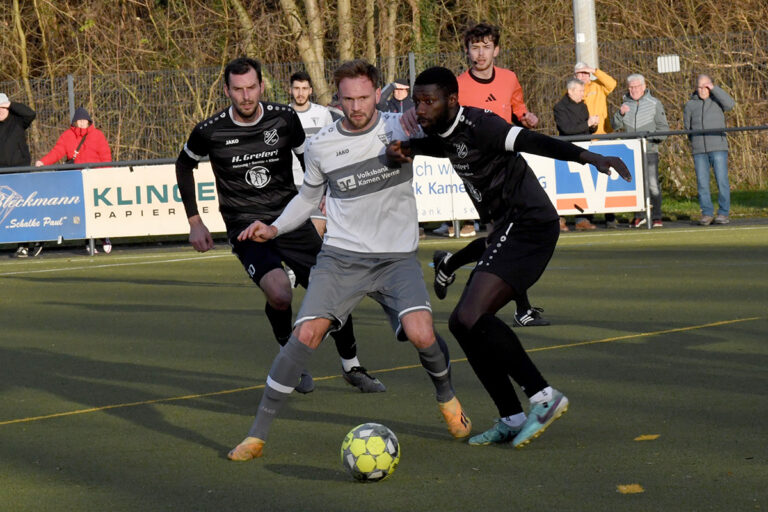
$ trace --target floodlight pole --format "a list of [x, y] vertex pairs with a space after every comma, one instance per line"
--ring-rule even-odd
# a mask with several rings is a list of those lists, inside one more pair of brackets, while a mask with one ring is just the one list
[[585, 63], [594, 68], [599, 68], [599, 59], [597, 43], [597, 36], [595, 10], [594, 0], [573, 0], [574, 29], [576, 61]]

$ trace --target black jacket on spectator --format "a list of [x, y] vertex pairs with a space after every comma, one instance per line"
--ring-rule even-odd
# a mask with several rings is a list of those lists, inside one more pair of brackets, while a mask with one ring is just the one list
[[562, 99], [554, 106], [554, 118], [560, 135], [586, 135], [596, 131], [597, 126], [589, 127], [588, 125], [589, 113], [585, 102], [575, 103], [566, 93]]
[[9, 115], [4, 121], [0, 122], [0, 167], [30, 166], [31, 158], [25, 132], [35, 118], [37, 114], [26, 105], [16, 102], [11, 102], [9, 109]]

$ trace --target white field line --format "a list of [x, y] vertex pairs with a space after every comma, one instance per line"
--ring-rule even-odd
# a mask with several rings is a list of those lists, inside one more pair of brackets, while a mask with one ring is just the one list
[[[617, 238], [623, 239], [635, 237], [645, 237], [657, 235], [663, 236], [674, 235], [679, 235], [682, 233], [696, 233], [700, 234], [706, 231], [711, 235], [732, 233], [734, 231], [768, 230], [768, 225], [764, 226], [744, 226], [714, 227], [710, 228], [706, 227], [676, 228], [668, 228], [648, 230], [644, 227], [636, 229], [603, 230], [599, 232], [581, 233], [575, 233], [563, 236], [558, 240], [558, 245], [566, 245], [570, 246], [577, 245], [582, 241], [597, 239], [603, 241], [617, 242]], [[468, 238], [460, 239], [446, 237], [438, 239], [433, 239], [421, 240], [419, 246], [426, 246], [441, 245], [448, 241], [455, 242], [464, 242], [469, 243], [472, 239]]]
[[202, 256], [192, 255], [194, 256], [166, 259], [154, 259], [151, 261], [146, 261], [147, 258], [151, 258], [168, 257], [165, 255], [151, 256], [153, 255], [124, 257], [120, 259], [132, 259], [141, 261], [116, 262], [112, 263], [84, 265], [70, 266], [59, 266], [51, 268], [31, 270], [25, 270], [5, 272], [0, 272], [0, 277], [58, 272], [86, 270], [110, 268], [141, 265], [171, 263], [197, 261], [227, 257], [232, 256], [229, 252], [225, 254], [218, 254]]

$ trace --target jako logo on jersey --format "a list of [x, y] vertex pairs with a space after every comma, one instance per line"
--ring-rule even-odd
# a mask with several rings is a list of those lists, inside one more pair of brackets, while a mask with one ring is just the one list
[[239, 139], [228, 139], [230, 140], [226, 140], [225, 145], [230, 145], [237, 144], [239, 143]]
[[391, 132], [387, 132], [384, 134], [378, 134], [379, 139], [385, 146], [389, 144], [389, 140], [390, 141], [392, 136], [392, 132], [390, 131]]
[[493, 94], [489, 94], [488, 98], [484, 101], [488, 102], [492, 102], [497, 100], [495, 96]]
[[276, 144], [279, 140], [279, 135], [278, 137], [277, 129], [272, 129], [274, 130], [269, 130], [264, 132], [264, 141], [266, 144], [271, 146]]
[[345, 148], [345, 149], [337, 151], [336, 154], [337, 157], [344, 155], [349, 153], [349, 148]]
[[250, 169], [246, 172], [245, 177], [246, 182], [255, 188], [259, 189], [264, 187], [271, 181], [271, 176], [268, 170], [263, 167], [257, 166]]
[[339, 188], [342, 192], [346, 192], [357, 188], [357, 184], [354, 176], [349, 176], [344, 178], [337, 180], [337, 184]]
[[462, 142], [463, 143], [454, 143], [454, 146], [457, 153], [457, 156], [462, 159], [466, 158], [468, 151], [466, 144]]

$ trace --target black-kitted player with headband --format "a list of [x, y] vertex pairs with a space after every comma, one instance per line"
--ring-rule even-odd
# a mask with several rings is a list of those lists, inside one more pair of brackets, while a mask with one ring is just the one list
[[[523, 446], [542, 433], [550, 424], [567, 410], [568, 400], [563, 393], [551, 387], [528, 356], [516, 334], [495, 313], [525, 291], [539, 279], [552, 256], [559, 236], [559, 217], [549, 198], [520, 152], [525, 152], [561, 160], [593, 165], [602, 173], [610, 174], [612, 169], [627, 181], [631, 181], [631, 173], [619, 158], [602, 156], [579, 147], [508, 123], [495, 114], [474, 107], [464, 107], [459, 104], [457, 79], [449, 69], [434, 66], [422, 72], [416, 79], [413, 96], [417, 121], [428, 137], [403, 143], [392, 142], [386, 153], [391, 160], [407, 162], [414, 153], [448, 158], [463, 181], [475, 206], [483, 218], [492, 221], [493, 227], [484, 251], [450, 317], [449, 326], [465, 353], [474, 371], [496, 405], [501, 418], [488, 430], [469, 439], [469, 445], [483, 445], [512, 441], [516, 447]], [[526, 417], [510, 378], [520, 385], [530, 401], [530, 411]]]
[[[293, 232], [270, 243], [261, 244], [250, 241], [237, 241], [237, 235], [255, 220], [273, 222], [297, 193], [292, 171], [292, 152], [296, 154], [303, 168], [304, 129], [296, 112], [290, 106], [261, 101], [264, 86], [259, 61], [239, 57], [228, 64], [224, 72], [224, 91], [232, 104], [198, 124], [193, 130], [176, 162], [177, 181], [190, 226], [190, 244], [201, 253], [214, 248], [213, 239], [198, 212], [193, 171], [203, 157], [209, 156], [216, 182], [220, 211], [225, 223], [230, 244], [252, 281], [260, 287], [266, 296], [265, 312], [278, 342], [284, 346], [292, 332], [291, 284], [282, 265], [283, 261], [294, 270], [298, 283], [306, 288], [310, 270], [323, 243], [309, 220]], [[343, 376], [347, 382], [364, 392], [382, 392], [386, 388], [360, 365], [351, 321], [333, 335], [342, 362]], [[303, 394], [314, 390], [313, 378], [305, 368], [295, 389]]]

